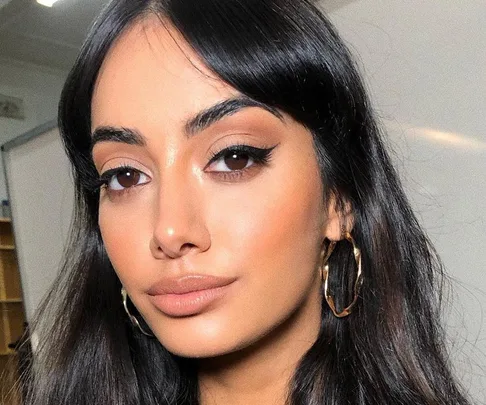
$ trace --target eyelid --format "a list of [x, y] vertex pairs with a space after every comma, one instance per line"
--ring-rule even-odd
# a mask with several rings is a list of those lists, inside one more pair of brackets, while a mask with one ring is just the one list
[[108, 160], [102, 165], [99, 172], [101, 176], [109, 170], [123, 168], [130, 168], [142, 172], [148, 176], [151, 177], [150, 171], [143, 163], [136, 159], [131, 157], [123, 156], [125, 157], [115, 157]]
[[111, 178], [115, 175], [127, 171], [135, 171], [140, 173], [150, 178], [152, 178], [150, 176], [143, 171], [135, 167], [127, 165], [122, 165], [120, 166], [105, 170], [104, 172], [100, 174], [100, 178]]

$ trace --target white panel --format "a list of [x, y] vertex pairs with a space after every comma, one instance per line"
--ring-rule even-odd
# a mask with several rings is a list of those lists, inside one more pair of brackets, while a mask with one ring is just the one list
[[378, 116], [383, 120], [389, 142], [409, 195], [421, 220], [444, 262], [446, 269], [453, 279], [454, 294], [448, 298], [453, 300], [446, 315], [452, 354], [460, 379], [476, 399], [486, 403], [486, 326], [483, 313], [486, 309], [486, 112], [486, 2], [482, 0], [454, 1], [432, 0], [357, 0], [332, 12], [331, 19], [357, 56], [370, 88]]
[[5, 6], [13, 0], [0, 0], [0, 9]]
[[[58, 104], [61, 91], [67, 72], [57, 72], [18, 62], [2, 60], [0, 54], [0, 93], [10, 96], [22, 99], [24, 104], [25, 119], [21, 120], [5, 118], [0, 117], [0, 144], [3, 144], [52, 119], [57, 115]], [[7, 199], [4, 177], [2, 173], [0, 176], [0, 199]], [[0, 49], [2, 49], [2, 44], [3, 32], [0, 36]], [[3, 164], [0, 160], [0, 172], [3, 173]]]
[[71, 219], [73, 202], [73, 188], [68, 160], [61, 145], [58, 129], [54, 129], [4, 153], [5, 163], [18, 258], [27, 319], [31, 320], [32, 316], [58, 272], [60, 262]]

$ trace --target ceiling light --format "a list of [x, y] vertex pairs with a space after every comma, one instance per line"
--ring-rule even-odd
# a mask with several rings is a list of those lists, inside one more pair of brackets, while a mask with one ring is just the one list
[[53, 7], [51, 6], [59, 0], [37, 0], [37, 4], [38, 3], [44, 6], [51, 7]]

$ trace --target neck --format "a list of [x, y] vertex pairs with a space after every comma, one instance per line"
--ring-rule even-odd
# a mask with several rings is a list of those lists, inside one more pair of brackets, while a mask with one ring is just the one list
[[199, 377], [200, 400], [201, 405], [241, 405], [245, 404], [274, 405], [282, 405], [287, 404], [288, 388], [297, 367], [304, 354], [309, 350], [317, 338], [320, 326], [320, 300], [312, 300], [305, 304], [285, 322], [250, 347], [233, 353], [210, 359], [201, 360], [199, 366]]

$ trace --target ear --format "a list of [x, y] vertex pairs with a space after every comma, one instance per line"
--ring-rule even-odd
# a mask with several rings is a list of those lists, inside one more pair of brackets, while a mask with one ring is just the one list
[[343, 239], [345, 231], [351, 232], [354, 224], [354, 217], [351, 208], [351, 206], [347, 201], [344, 205], [344, 207], [339, 207], [334, 196], [329, 199], [327, 210], [327, 217], [323, 226], [323, 237], [331, 241], [338, 241]]

